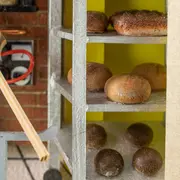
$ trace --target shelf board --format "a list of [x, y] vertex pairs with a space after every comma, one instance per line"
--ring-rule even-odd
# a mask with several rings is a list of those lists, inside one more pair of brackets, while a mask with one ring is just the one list
[[[25, 133], [23, 132], [0, 132], [0, 137], [3, 137], [5, 140], [10, 141], [29, 141]], [[47, 141], [52, 140], [57, 136], [58, 132], [59, 131], [57, 126], [52, 126], [47, 129], [43, 131], [38, 133], [38, 134], [42, 141]]]
[[[115, 103], [107, 100], [104, 93], [92, 93], [88, 92], [87, 95], [87, 111], [90, 112], [165, 112], [166, 108], [166, 92], [160, 92], [152, 93], [151, 97], [150, 97], [149, 101], [143, 104], [130, 105], [126, 105], [118, 103]], [[61, 79], [57, 84], [59, 88], [58, 87], [58, 92], [60, 89], [60, 92], [66, 99], [72, 103], [72, 88], [70, 84], [64, 79]]]
[[[124, 170], [122, 174], [116, 178], [113, 178], [113, 180], [148, 180], [164, 180], [164, 164], [162, 168], [155, 177], [148, 178], [138, 173], [132, 168], [131, 163], [133, 154], [137, 151], [137, 149], [127, 142], [124, 136], [125, 131], [130, 124], [131, 123], [117, 122], [99, 122], [96, 124], [102, 125], [105, 129], [108, 135], [108, 139], [107, 143], [104, 148], [111, 148], [116, 150], [121, 153], [123, 157], [125, 162], [125, 166]], [[58, 135], [56, 143], [65, 158], [65, 162], [68, 162], [68, 166], [72, 173], [72, 152], [71, 154], [72, 147], [72, 130], [71, 126], [64, 126], [60, 131], [59, 135]], [[154, 134], [154, 138], [153, 141], [150, 146], [151, 147], [159, 151], [164, 159], [165, 155], [165, 128], [159, 123], [161, 122], [146, 122], [153, 130]], [[87, 150], [87, 180], [104, 180], [108, 179], [101, 176], [100, 176], [96, 173], [94, 169], [94, 165], [93, 161], [98, 151], [99, 150]]]
[[[88, 33], [87, 39], [87, 43], [112, 43], [129, 44], [166, 44], [167, 40], [167, 38], [166, 36], [152, 37], [137, 37], [123, 36], [119, 35], [114, 31], [111, 31], [101, 34]], [[73, 36], [72, 31], [71, 29], [67, 29], [61, 28], [63, 29], [58, 28], [54, 28], [56, 29], [53, 29], [53, 35], [55, 35], [58, 37], [69, 40], [73, 41]]]

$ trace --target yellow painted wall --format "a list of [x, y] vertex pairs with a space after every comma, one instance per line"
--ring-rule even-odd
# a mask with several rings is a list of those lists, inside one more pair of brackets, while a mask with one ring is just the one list
[[[97, 62], [104, 63], [104, 44], [88, 44], [87, 49], [87, 61], [89, 62], [94, 61], [92, 62]], [[64, 75], [66, 76], [69, 69], [71, 68], [72, 64], [72, 42], [66, 40], [65, 42], [64, 40], [64, 48], [65, 46], [64, 53], [64, 57], [65, 63], [64, 61], [65, 70]], [[64, 27], [68, 28], [72, 28], [72, 0], [68, 0], [64, 1]], [[104, 12], [105, 10], [105, 0], [99, 0], [98, 3], [91, 0], [89, 0], [87, 3], [88, 7], [87, 5], [88, 10], [96, 10]], [[71, 122], [72, 116], [72, 108], [71, 104], [67, 101], [65, 101], [65, 112], [64, 114], [66, 122]], [[87, 120], [103, 120], [103, 113], [87, 113]]]
[[[165, 52], [164, 45], [130, 45], [110, 44], [106, 44], [105, 47], [105, 64], [109, 67], [110, 67], [114, 74], [122, 73], [126, 72], [130, 72], [134, 66], [140, 63], [147, 62], [155, 62], [164, 64], [165, 56], [164, 58]], [[106, 7], [105, 11], [108, 16], [119, 10], [136, 9], [147, 9], [154, 10], [165, 11], [165, 0], [152, 1], [136, 0], [124, 0], [118, 1], [114, 0], [108, 1], [110, 0], [106, 0]], [[134, 121], [155, 120], [163, 120], [163, 113], [104, 113], [104, 119], [106, 120], [129, 121]]]

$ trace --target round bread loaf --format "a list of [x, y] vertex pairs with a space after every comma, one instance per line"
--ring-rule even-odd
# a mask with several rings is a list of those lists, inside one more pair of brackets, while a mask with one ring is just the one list
[[133, 157], [133, 161], [132, 163], [133, 167], [136, 171], [141, 173], [147, 176], [152, 176], [156, 174], [161, 168], [163, 164], [163, 160], [159, 152], [151, 148], [143, 147], [145, 148], [140, 149], [135, 153]]
[[[93, 92], [103, 91], [104, 89], [105, 84], [107, 80], [111, 77], [112, 77], [112, 74], [110, 70], [103, 64], [91, 62], [87, 63], [87, 77], [86, 82], [87, 90]], [[70, 69], [68, 73], [67, 78], [69, 83], [72, 84], [72, 69]]]
[[95, 165], [95, 168], [97, 173], [106, 177], [114, 177], [119, 175], [123, 170], [124, 166], [124, 162], [123, 158], [120, 153], [115, 150], [111, 149], [103, 149], [97, 154], [94, 161]]
[[86, 130], [86, 140], [87, 148], [90, 149], [96, 149], [100, 148], [104, 146], [107, 140], [107, 135], [105, 130], [102, 126], [95, 124], [88, 124]]
[[105, 30], [106, 32], [106, 30], [108, 26], [108, 19], [106, 15], [102, 12], [96, 11], [88, 11], [87, 14], [87, 32], [92, 33], [103, 33]]
[[163, 13], [157, 11], [141, 10], [130, 10], [128, 11], [122, 11], [114, 13], [109, 19], [109, 22], [114, 28], [117, 32], [118, 34], [130, 36], [158, 36], [167, 35], [167, 15]]
[[157, 63], [143, 63], [138, 65], [133, 69], [132, 74], [135, 74], [143, 77], [148, 80], [151, 86], [152, 91], [156, 91], [165, 90], [166, 88], [166, 70], [165, 66], [162, 65]]
[[134, 145], [138, 147], [143, 147], [147, 146], [152, 142], [153, 138], [153, 132], [151, 128], [147, 125], [142, 123], [137, 123], [130, 125], [127, 129], [126, 133], [126, 137], [128, 141], [132, 143]]
[[117, 75], [112, 77], [106, 82], [105, 87], [105, 92], [107, 97], [112, 101], [121, 103], [126, 104], [133, 104], [142, 103], [148, 100], [151, 94], [151, 87], [148, 81], [142, 77], [141, 76], [125, 74], [123, 75]]

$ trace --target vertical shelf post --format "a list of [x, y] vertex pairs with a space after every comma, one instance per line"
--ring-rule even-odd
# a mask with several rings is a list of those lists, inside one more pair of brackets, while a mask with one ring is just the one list
[[2, 138], [0, 140], [0, 148], [1, 146], [0, 155], [0, 172], [1, 178], [2, 180], [6, 180], [7, 178], [7, 163], [8, 149], [8, 145], [6, 140]]
[[180, 79], [179, 81], [180, 73], [180, 51], [179, 53], [180, 45], [180, 37], [179, 33], [180, 27], [180, 1], [178, 0], [169, 0], [168, 3], [168, 31], [167, 54], [167, 93], [166, 116], [166, 154], [165, 165], [166, 163], [165, 170], [165, 180], [179, 180], [180, 178], [180, 132], [179, 134], [180, 128]]
[[[48, 68], [48, 80], [49, 78], [48, 87], [48, 127], [55, 125], [59, 127], [60, 130], [61, 126], [61, 115], [62, 103], [61, 105], [62, 98], [60, 93], [56, 93], [56, 94], [53, 92], [59, 92], [54, 89], [58, 88], [55, 85], [54, 80], [58, 81], [59, 79], [60, 81], [62, 65], [61, 67], [62, 60], [61, 62], [62, 54], [62, 39], [60, 38], [55, 38], [52, 33], [53, 33], [53, 28], [60, 28], [62, 25], [62, 0], [49, 0], [49, 41]], [[48, 144], [49, 151], [51, 155], [49, 166], [51, 167], [59, 169], [60, 167], [60, 159], [57, 158], [58, 154], [57, 155], [58, 151], [57, 147], [54, 143], [50, 141]]]
[[73, 65], [72, 98], [72, 106], [73, 104], [72, 111], [73, 111], [72, 116], [73, 121], [72, 124], [72, 160], [73, 176], [73, 180], [86, 180], [86, 45], [87, 35], [86, 31], [87, 23], [87, 9], [86, 0], [73, 0]]

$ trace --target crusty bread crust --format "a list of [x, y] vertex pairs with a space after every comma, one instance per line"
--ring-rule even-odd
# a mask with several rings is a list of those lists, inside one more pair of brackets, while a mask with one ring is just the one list
[[106, 15], [102, 12], [94, 11], [88, 11], [87, 14], [87, 32], [92, 33], [104, 33], [102, 32], [106, 31], [108, 24], [108, 19]]
[[127, 11], [123, 11], [117, 12], [114, 14], [109, 18], [109, 22], [114, 28], [117, 32], [118, 34], [130, 36], [160, 36], [167, 35], [167, 15], [163, 13], [157, 11], [141, 10], [131, 10]]

